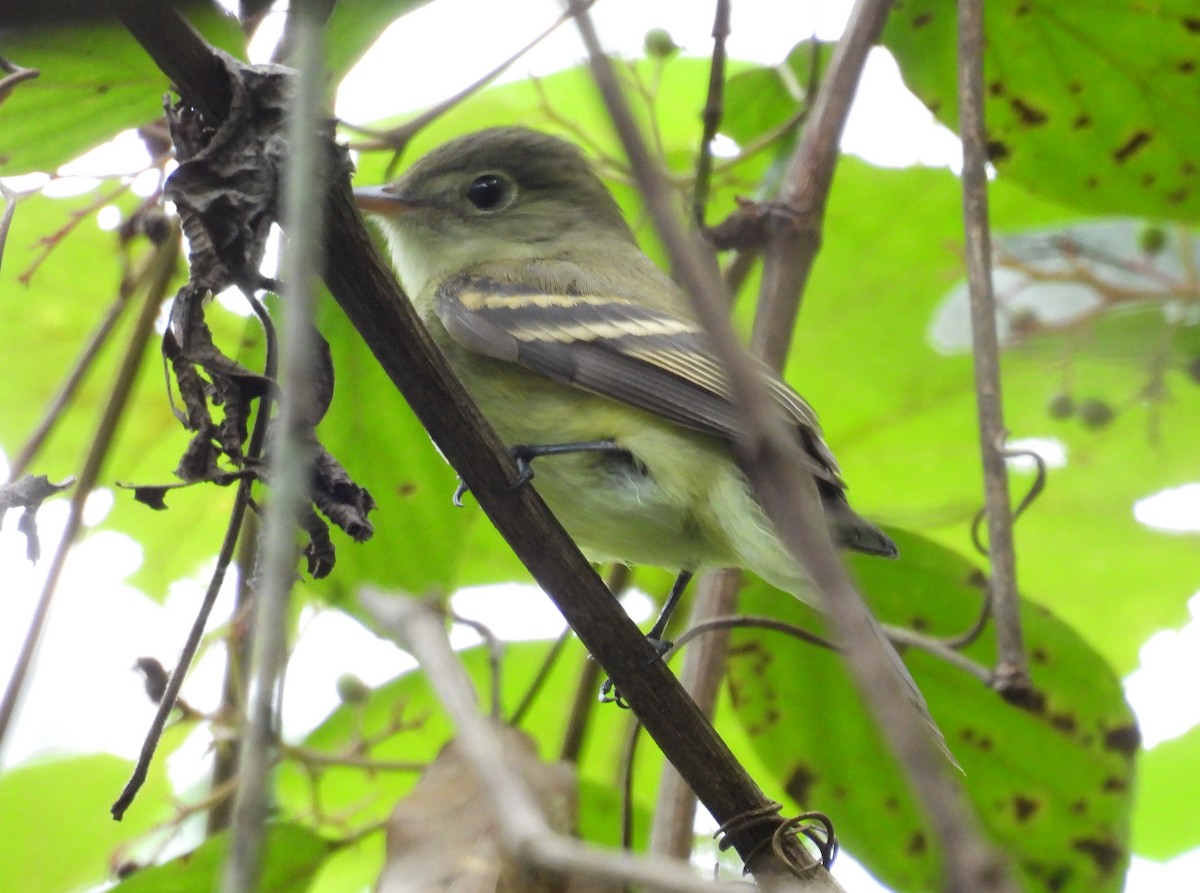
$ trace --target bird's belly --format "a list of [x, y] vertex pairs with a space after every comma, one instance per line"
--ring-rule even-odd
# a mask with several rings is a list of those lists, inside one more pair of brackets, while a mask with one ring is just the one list
[[718, 441], [684, 429], [650, 414], [572, 388], [569, 400], [563, 400], [567, 389], [537, 375], [510, 391], [511, 379], [465, 382], [507, 445], [541, 446], [612, 439], [630, 455], [582, 452], [543, 456], [532, 460], [533, 485], [578, 545], [592, 559], [658, 566], [676, 570], [723, 564], [733, 561], [719, 525], [713, 522], [709, 489], [716, 475], [728, 468], [727, 448]]

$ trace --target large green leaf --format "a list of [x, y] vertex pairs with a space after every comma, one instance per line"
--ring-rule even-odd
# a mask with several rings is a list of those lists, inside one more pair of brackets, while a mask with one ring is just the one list
[[[830, 201], [824, 240], [799, 321], [788, 377], [820, 412], [828, 440], [841, 463], [855, 507], [967, 552], [970, 518], [983, 502], [970, 359], [937, 351], [929, 333], [947, 288], [962, 275], [959, 182], [950, 172], [915, 169], [888, 172], [845, 157], [840, 163]], [[1100, 395], [1127, 409], [1103, 431], [1051, 418], [1045, 407], [1063, 386], [1061, 354], [1024, 349], [1004, 355], [1006, 425], [1013, 438], [1054, 437], [1067, 446], [1067, 466], [1051, 470], [1047, 491], [1016, 527], [1022, 589], [1074, 626], [1123, 673], [1134, 668], [1140, 646], [1155, 630], [1184, 622], [1186, 600], [1200, 583], [1195, 567], [1193, 538], [1143, 528], [1132, 517], [1133, 502], [1160, 490], [1199, 478], [1200, 464], [1188, 445], [1200, 437], [1200, 390], [1177, 366], [1164, 372], [1169, 400], [1147, 406], [1137, 398], [1144, 379], [1131, 380], [1128, 363], [1094, 352], [1076, 357], [1071, 368], [1078, 396]], [[997, 181], [991, 195], [993, 225], [1001, 232], [1071, 220], [1071, 213]], [[1013, 493], [1022, 494], [1032, 477], [1016, 474]], [[1150, 417], [1158, 418], [1158, 436], [1151, 438]]]
[[326, 64], [331, 71], [335, 82], [345, 75], [379, 37], [391, 22], [430, 1], [427, 0], [341, 0], [334, 5], [324, 30]]
[[[1200, 63], [1200, 23], [1193, 0], [1165, 0], [1148, 5], [1134, 0], [1081, 3], [1070, 0], [1001, 0], [987, 4], [985, 71], [987, 124], [990, 156], [999, 173], [1035, 192], [1091, 211], [1123, 213], [1190, 221], [1200, 220], [1200, 170], [1195, 149], [1200, 140], [1200, 97], [1196, 73]], [[947, 0], [906, 0], [895, 5], [882, 41], [897, 57], [907, 84], [944, 123], [957, 128], [955, 5]]]
[[[910, 651], [905, 658], [964, 773], [963, 783], [989, 838], [1016, 862], [1030, 890], [1089, 891], [1120, 890], [1128, 856], [1133, 764], [1138, 735], [1117, 678], [1102, 659], [1061, 621], [1027, 603], [1023, 607], [1034, 682], [1045, 703], [1027, 711], [1010, 705], [973, 678], [925, 652]], [[737, 713], [777, 784], [799, 807], [827, 812], [845, 846], [887, 883], [901, 890], [937, 888], [937, 860], [932, 837], [916, 811], [894, 761], [871, 726], [837, 656], [770, 633], [739, 631], [734, 636], [729, 681]], [[894, 530], [903, 558], [899, 561], [855, 560], [854, 568], [877, 613], [886, 620], [911, 625], [931, 635], [949, 635], [967, 628], [983, 600], [970, 563], [920, 537]], [[812, 611], [759, 583], [743, 591], [743, 609], [788, 619], [810, 629], [817, 621]], [[990, 631], [965, 652], [982, 664], [995, 660]]]
[[[330, 843], [301, 826], [285, 823], [267, 825], [260, 879], [255, 889], [263, 893], [304, 893], [331, 852]], [[163, 864], [139, 871], [112, 889], [121, 893], [190, 893], [217, 889], [229, 849], [229, 831], [207, 840], [194, 850]]]
[[60, 893], [104, 882], [116, 866], [133, 856], [121, 848], [162, 820], [170, 789], [160, 762], [153, 768], [136, 806], [121, 824], [113, 821], [108, 808], [132, 772], [132, 763], [106, 753], [37, 762], [7, 770], [0, 779], [0, 826], [5, 829], [0, 841], [0, 874], [9, 888], [27, 893]]
[[[126, 29], [112, 20], [71, 27], [65, 26], [6, 32], [0, 39], [0, 54], [20, 66], [39, 69], [39, 77], [19, 85], [0, 107], [4, 135], [0, 140], [0, 174], [11, 175], [37, 170], [50, 171], [124, 130], [149, 123], [162, 115], [163, 96], [170, 82]], [[188, 18], [208, 41], [238, 57], [244, 54], [244, 38], [237, 21], [214, 4], [195, 4]]]

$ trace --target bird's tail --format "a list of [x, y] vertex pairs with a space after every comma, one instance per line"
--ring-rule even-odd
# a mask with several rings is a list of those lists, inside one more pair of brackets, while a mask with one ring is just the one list
[[836, 542], [841, 546], [867, 554], [888, 558], [895, 558], [899, 555], [897, 545], [881, 530], [852, 509], [840, 489], [822, 487], [821, 497], [827, 523]]

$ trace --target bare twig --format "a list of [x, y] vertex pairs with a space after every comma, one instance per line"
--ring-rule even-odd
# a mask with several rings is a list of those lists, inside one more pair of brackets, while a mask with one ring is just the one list
[[[576, 21], [591, 62], [593, 75], [626, 151], [649, 210], [683, 288], [692, 296], [699, 321], [703, 324], [726, 371], [733, 403], [739, 410], [741, 436], [735, 446], [735, 457], [748, 476], [789, 550], [805, 559], [802, 563], [829, 602], [841, 597], [852, 609], [861, 603], [838, 559], [820, 513], [814, 480], [804, 467], [798, 446], [788, 434], [767, 396], [764, 383], [752, 358], [741, 348], [727, 314], [728, 306], [713, 255], [680, 227], [668, 182], [644, 145], [630, 109], [587, 14], [577, 8], [576, 0], [568, 0], [576, 14]], [[873, 683], [892, 709], [897, 701], [903, 702], [888, 654], [879, 654], [880, 668]], [[867, 618], [857, 615], [837, 626], [839, 634], [854, 648], [867, 636], [855, 624], [867, 625]], [[782, 869], [774, 853], [759, 851], [748, 864], [749, 870], [769, 875]], [[846, 621], [844, 609], [840, 618], [833, 606], [826, 605], [835, 620]], [[808, 853], [800, 851], [795, 858], [812, 860]], [[823, 574], [817, 572], [814, 562], [823, 562]], [[814, 543], [822, 554], [812, 555]], [[797, 493], [802, 485], [812, 492]]]
[[[6, 72], [6, 76], [0, 79], [0, 103], [4, 102], [13, 89], [20, 83], [36, 78], [40, 75], [40, 70], [35, 68], [27, 68], [17, 65], [0, 55], [0, 71]], [[2, 239], [0, 239], [0, 249], [2, 249]]]
[[869, 49], [877, 42], [893, 0], [857, 0], [844, 34], [837, 44], [781, 186], [777, 201], [790, 211], [771, 217], [770, 236], [764, 255], [763, 279], [754, 342], [761, 346], [761, 355], [774, 366], [781, 365], [788, 351], [802, 295], [821, 242], [824, 212], [839, 152], [840, 139]]
[[0, 269], [2, 264], [6, 242], [16, 208], [17, 196], [11, 189], [0, 181], [0, 197], [4, 202], [4, 209], [3, 214], [0, 218]]
[[[559, 636], [552, 645], [534, 677], [508, 721], [515, 726], [519, 726], [524, 719], [526, 714], [536, 700], [562, 653], [571, 636], [571, 631], [567, 627]], [[501, 712], [497, 710], [493, 712], [496, 719], [502, 718]]]
[[730, 0], [717, 0], [712, 35], [714, 43], [710, 66], [707, 99], [702, 113], [703, 131], [696, 166], [693, 196], [693, 217], [698, 227], [703, 230], [705, 224], [713, 160], [712, 143], [717, 134], [723, 111], [726, 59], [726, 42], [730, 33]]
[[[590, 718], [598, 701], [596, 695], [600, 681], [600, 668], [596, 661], [589, 658], [584, 661], [576, 687], [567, 725], [560, 751], [560, 759], [571, 762], [577, 762], [584, 742]], [[630, 579], [630, 569], [624, 564], [612, 564], [606, 573], [604, 583], [615, 597], [620, 597], [627, 587]]]
[[13, 673], [0, 704], [0, 752], [3, 747], [29, 672], [68, 553], [83, 528], [83, 507], [96, 484], [134, 387], [143, 358], [145, 347], [153, 333], [154, 322], [179, 259], [181, 236], [176, 226], [170, 237], [155, 249], [149, 263], [151, 270], [144, 299], [94, 437], [90, 442], [69, 507], [68, 517], [60, 542], [52, 559], [25, 638], [15, 663]]
[[453, 622], [463, 625], [473, 630], [481, 637], [488, 654], [489, 676], [489, 708], [491, 717], [498, 721], [503, 719], [502, 679], [505, 644], [485, 623], [450, 612], [446, 612], [446, 616]]
[[698, 878], [690, 869], [674, 861], [655, 857], [635, 857], [618, 850], [603, 850], [552, 832], [520, 777], [508, 764], [495, 727], [480, 715], [474, 688], [450, 647], [438, 615], [416, 601], [367, 592], [361, 597], [365, 607], [399, 644], [416, 657], [432, 687], [454, 723], [462, 753], [475, 772], [495, 814], [505, 818], [499, 825], [505, 849], [525, 863], [550, 870], [616, 883], [631, 883], [670, 893], [692, 893], [750, 889], [744, 884], [715, 883]]
[[[384, 131], [342, 123], [349, 129], [372, 137], [371, 141], [354, 144], [353, 148], [364, 150], [394, 149], [394, 154], [385, 173], [385, 179], [390, 179], [408, 144], [421, 130], [456, 106], [484, 88], [502, 74], [513, 64], [547, 38], [570, 17], [564, 12], [554, 22], [508, 58], [462, 90], [401, 125]], [[588, 0], [589, 5], [596, 0]]]
[[[108, 309], [77, 359], [73, 367], [53, 397], [34, 431], [25, 442], [13, 462], [9, 479], [15, 479], [29, 466], [61, 418], [115, 327], [132, 294], [141, 286], [140, 277], [132, 289], [122, 289]], [[142, 276], [147, 271], [143, 267]]]
[[98, 210], [110, 204], [131, 188], [134, 178], [128, 178], [112, 189], [101, 193], [85, 206], [71, 212], [68, 221], [55, 232], [39, 239], [38, 243], [41, 247], [40, 253], [32, 260], [28, 266], [18, 277], [18, 282], [27, 286], [32, 280], [37, 271], [45, 261], [80, 224]]
[[825, 638], [796, 625], [776, 618], [745, 614], [714, 616], [690, 627], [675, 640], [667, 657], [694, 640], [713, 632], [742, 628], [761, 629], [779, 632], [826, 650], [842, 651], [837, 645]]
[[989, 588], [997, 635], [996, 687], [1003, 691], [1027, 691], [1031, 688], [1019, 617], [1010, 499], [1004, 451], [1007, 437], [1003, 417], [995, 302], [992, 284], [986, 172], [986, 136], [983, 115], [983, 61], [984, 41], [982, 0], [959, 0], [959, 113], [963, 152], [963, 197], [965, 240], [970, 296], [974, 362], [987, 519], [990, 567]]
[[[155, 716], [146, 735], [131, 777], [110, 810], [115, 820], [121, 820], [143, 785], [166, 723], [176, 703], [180, 689], [200, 644], [207, 622], [220, 591], [241, 529], [247, 503], [249, 481], [241, 482], [214, 571], [168, 683]], [[229, 779], [221, 779], [219, 784], [214, 784], [213, 790], [223, 789], [223, 783]], [[222, 796], [215, 803], [225, 802], [226, 798]]]
[[283, 260], [288, 293], [282, 306], [279, 413], [275, 422], [269, 472], [273, 493], [262, 528], [247, 720], [239, 755], [238, 783], [232, 818], [232, 842], [223, 873], [223, 893], [246, 893], [258, 889], [270, 796], [268, 787], [277, 736], [276, 701], [286, 655], [286, 615], [298, 554], [295, 537], [299, 519], [307, 505], [312, 458], [310, 401], [314, 384], [317, 352], [312, 323], [325, 191], [321, 163], [325, 157], [319, 130], [322, 96], [322, 54], [319, 3], [311, 0], [292, 4], [289, 9], [296, 39], [294, 61], [299, 70], [288, 123], [289, 158], [285, 169], [282, 199], [284, 229], [288, 237]]

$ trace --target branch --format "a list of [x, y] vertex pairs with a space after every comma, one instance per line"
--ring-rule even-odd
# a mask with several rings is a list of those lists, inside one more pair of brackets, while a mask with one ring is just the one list
[[315, 289], [322, 224], [325, 148], [319, 127], [323, 74], [319, 2], [307, 0], [288, 6], [298, 70], [287, 123], [289, 153], [282, 186], [283, 223], [287, 236], [282, 265], [287, 286], [281, 308], [278, 416], [272, 424], [272, 446], [268, 454], [272, 496], [261, 528], [246, 724], [238, 757], [237, 785], [232, 814], [230, 850], [223, 869], [222, 893], [250, 893], [259, 889], [266, 822], [271, 809], [270, 778], [277, 746], [278, 724], [276, 708], [287, 651], [287, 615], [298, 555], [296, 533], [309, 500], [311, 469], [314, 461], [313, 418], [310, 405], [316, 384], [318, 352], [314, 326]]
[[[514, 488], [516, 467], [496, 434], [483, 420], [425, 331], [366, 232], [346, 182], [334, 182], [326, 198], [325, 278], [332, 294], [441, 450], [471, 489], [473, 496], [608, 674], [666, 756], [679, 769], [718, 823], [734, 823], [725, 837], [746, 860], [759, 850], [754, 867], [779, 870], [767, 851], [774, 828], [771, 823], [738, 824], [738, 819], [771, 805], [655, 653], [531, 487]], [[123, 18], [127, 27], [177, 86], [182, 96], [219, 120], [228, 110], [231, 89], [211, 49], [171, 10], [157, 6]]]
[[763, 254], [763, 272], [758, 311], [752, 342], [770, 365], [781, 366], [789, 348], [804, 289], [821, 243], [824, 213], [838, 156], [841, 137], [868, 53], [882, 31], [892, 0], [857, 0], [844, 34], [837, 44], [783, 180], [777, 200], [789, 213], [772, 215], [769, 224], [769, 239]]
[[1003, 417], [995, 301], [990, 264], [991, 255], [986, 174], [986, 136], [983, 115], [983, 57], [984, 41], [982, 0], [959, 0], [959, 112], [964, 164], [962, 176], [966, 258], [970, 296], [974, 364], [988, 532], [988, 552], [991, 568], [989, 587], [997, 634], [996, 688], [1010, 696], [1028, 693], [1031, 687], [1020, 627], [1009, 489], [1004, 453], [1007, 437]]

